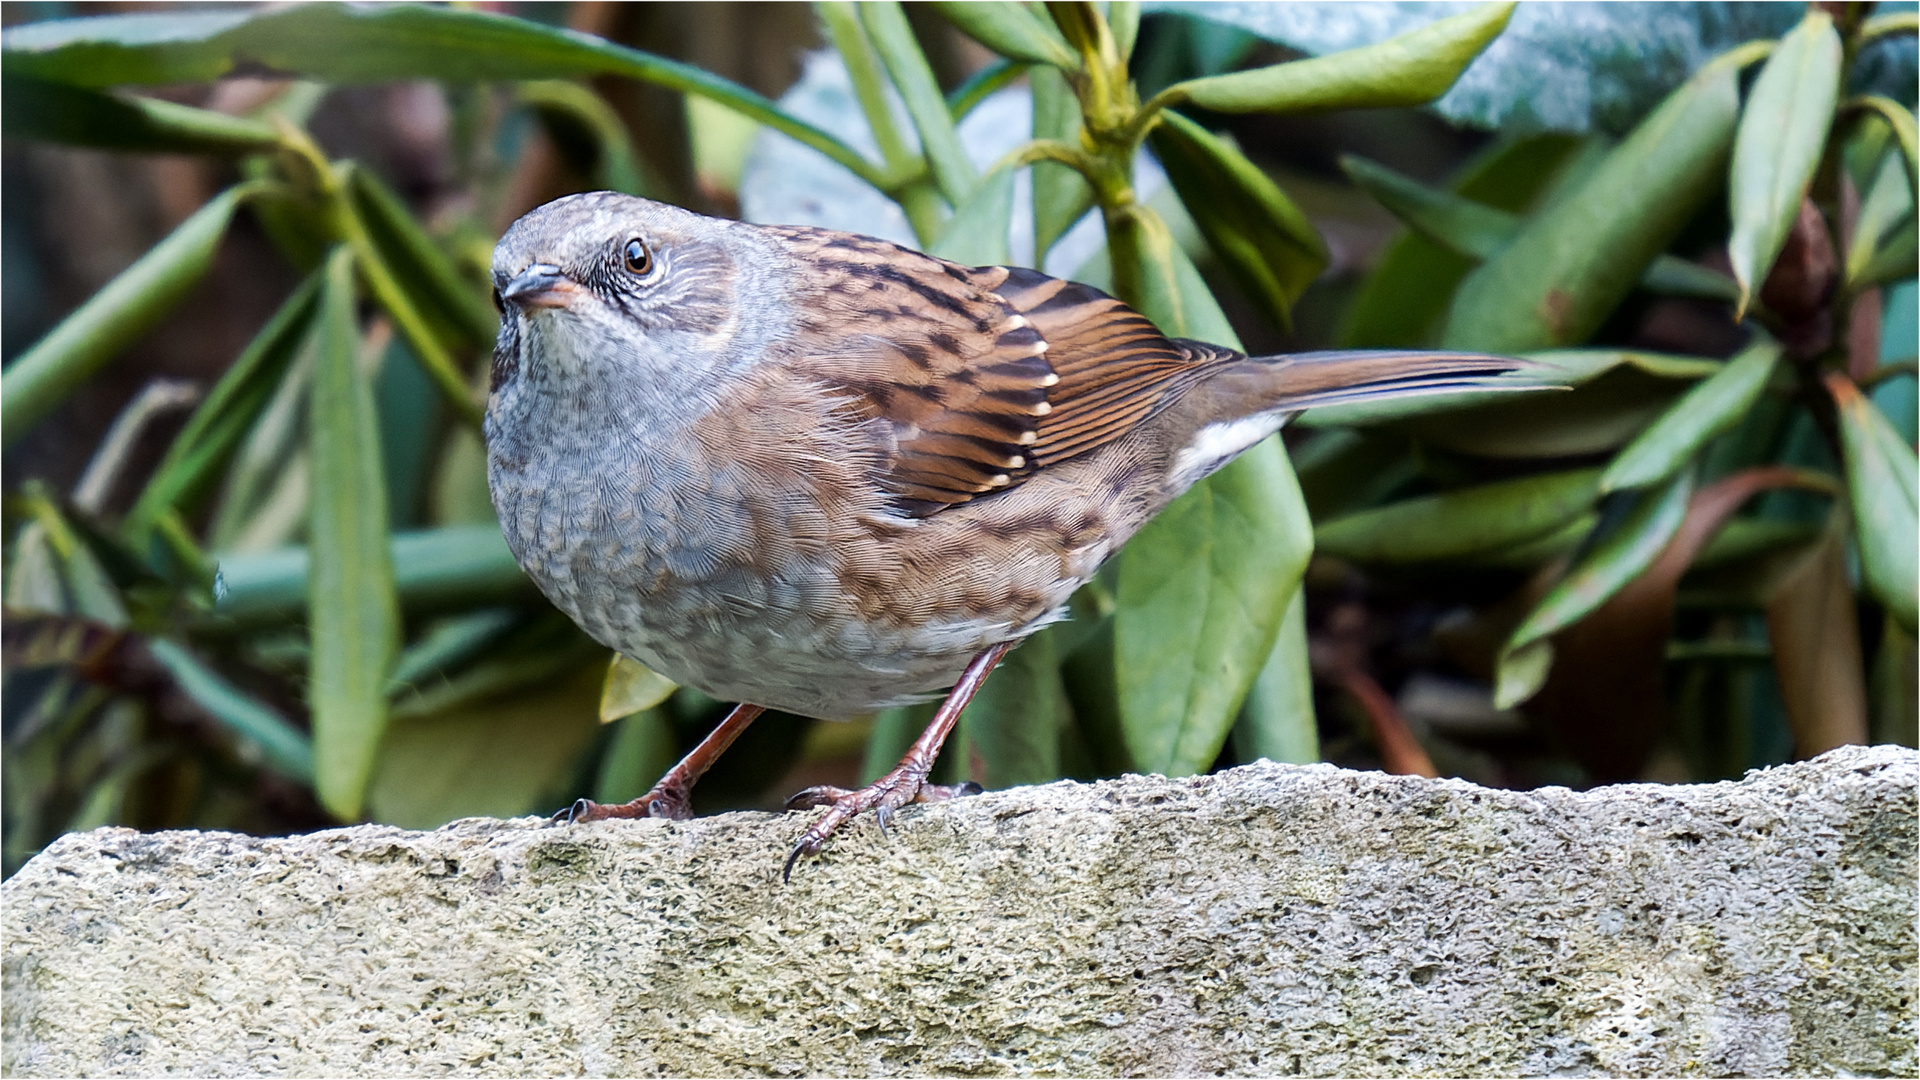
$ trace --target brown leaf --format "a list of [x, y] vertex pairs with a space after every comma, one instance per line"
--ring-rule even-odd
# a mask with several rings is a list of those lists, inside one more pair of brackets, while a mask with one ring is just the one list
[[1638, 776], [1668, 717], [1663, 675], [1678, 582], [1705, 544], [1748, 498], [1766, 489], [1806, 486], [1806, 474], [1784, 467], [1758, 467], [1738, 473], [1699, 490], [1691, 499], [1685, 520], [1660, 556], [1642, 574], [1594, 612], [1552, 639], [1556, 657], [1547, 684], [1524, 711], [1542, 720], [1597, 783], [1619, 782]]
[[1853, 590], [1847, 576], [1843, 544], [1838, 530], [1830, 529], [1774, 585], [1766, 610], [1774, 663], [1798, 758], [1807, 758], [1838, 746], [1867, 743], [1866, 687]]

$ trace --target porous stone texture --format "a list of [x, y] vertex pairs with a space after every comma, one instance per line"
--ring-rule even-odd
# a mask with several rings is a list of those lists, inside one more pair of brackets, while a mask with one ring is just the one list
[[1520, 792], [1319, 767], [1257, 765], [1186, 781], [1150, 777], [1012, 790], [904, 812], [891, 839], [863, 822], [783, 886], [779, 865], [807, 818], [740, 813], [685, 823], [614, 821], [571, 827], [471, 819], [426, 834], [369, 826], [278, 839], [106, 829], [61, 839], [4, 885], [4, 1072], [8, 1075], [204, 1075], [1399, 1074], [1664, 1075], [1913, 1074], [1916, 1070], [1916, 799], [1920, 754], [1888, 747], [1845, 749], [1733, 783]]

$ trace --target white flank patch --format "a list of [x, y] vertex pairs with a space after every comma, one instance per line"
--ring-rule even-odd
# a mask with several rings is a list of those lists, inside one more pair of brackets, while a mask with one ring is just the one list
[[1182, 486], [1194, 483], [1280, 428], [1288, 416], [1284, 412], [1256, 414], [1230, 421], [1210, 424], [1200, 430], [1193, 442], [1176, 456], [1171, 474], [1174, 483]]

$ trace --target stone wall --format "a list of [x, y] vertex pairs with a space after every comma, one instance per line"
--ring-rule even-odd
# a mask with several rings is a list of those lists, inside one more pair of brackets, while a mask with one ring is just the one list
[[904, 812], [891, 839], [862, 822], [782, 886], [778, 869], [804, 818], [740, 813], [686, 823], [610, 822], [554, 829], [535, 821], [466, 820], [427, 834], [370, 826], [278, 839], [108, 829], [61, 839], [3, 886], [5, 1075], [1054, 1074], [1913, 1074], [1916, 1070], [1916, 752], [1852, 748], [1722, 785], [1501, 792], [1463, 783], [1264, 764], [1186, 781], [1147, 777], [1012, 790]]

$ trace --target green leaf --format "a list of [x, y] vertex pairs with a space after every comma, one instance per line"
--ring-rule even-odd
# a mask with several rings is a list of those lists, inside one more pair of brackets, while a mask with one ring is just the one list
[[1774, 263], [1797, 216], [1825, 148], [1839, 94], [1843, 47], [1829, 13], [1812, 7], [1798, 27], [1783, 37], [1753, 83], [1735, 138], [1729, 183], [1733, 227], [1728, 249], [1734, 275], [1742, 288], [1735, 315], [1740, 317]]
[[446, 328], [448, 344], [490, 349], [497, 335], [499, 322], [481, 285], [462, 276], [437, 242], [427, 234], [399, 197], [369, 169], [353, 169], [349, 174], [349, 187], [358, 216], [381, 259], [408, 294], [418, 299], [422, 313]]
[[309, 699], [314, 734], [316, 790], [326, 809], [345, 820], [358, 819], [387, 719], [385, 690], [399, 644], [399, 615], [395, 599], [393, 564], [388, 547], [385, 485], [371, 388], [358, 372], [353, 256], [343, 247], [330, 256], [313, 343], [315, 351], [314, 385], [309, 400], [309, 442], [313, 465], [311, 524], [312, 571], [308, 581], [311, 652]]
[[1691, 462], [1705, 442], [1735, 426], [1751, 409], [1767, 385], [1782, 350], [1778, 344], [1762, 337], [1727, 363], [1722, 370], [1693, 387], [1614, 458], [1600, 481], [1600, 491], [1606, 493], [1664, 482]]
[[651, 194], [637, 159], [624, 120], [597, 94], [580, 84], [563, 80], [541, 80], [522, 83], [515, 89], [519, 100], [565, 125], [583, 131], [591, 141], [594, 149], [594, 182], [601, 188], [638, 196]]
[[[1094, 204], [1094, 192], [1084, 177], [1072, 167], [1057, 162], [1041, 161], [1031, 167], [1035, 228], [1035, 265], [1042, 264], [1048, 251]], [[1082, 125], [1080, 105], [1064, 75], [1051, 68], [1033, 68], [1029, 74], [1032, 97], [1034, 138], [1077, 143]]]
[[1532, 217], [1508, 246], [1468, 276], [1455, 295], [1442, 336], [1444, 347], [1518, 351], [1579, 343], [1593, 333], [1716, 188], [1739, 108], [1736, 57], [1716, 60], [1678, 90], [1612, 152], [1584, 183], [1553, 205]]
[[1885, 119], [1892, 130], [1905, 158], [1910, 185], [1920, 184], [1920, 135], [1913, 112], [1893, 100], [1877, 95], [1863, 95], [1849, 99], [1846, 108], [1870, 110]]
[[1414, 563], [1457, 558], [1521, 543], [1552, 533], [1583, 514], [1597, 497], [1600, 469], [1584, 469], [1509, 480], [1402, 501], [1324, 522], [1315, 529], [1315, 547], [1326, 553], [1363, 562]]
[[1388, 168], [1347, 153], [1338, 161], [1349, 178], [1408, 226], [1458, 253], [1482, 262], [1497, 255], [1520, 230], [1522, 218], [1516, 214], [1498, 210], [1462, 196], [1426, 187]]
[[953, 120], [928, 61], [919, 46], [897, 0], [874, 0], [858, 5], [859, 17], [915, 124], [923, 150], [937, 184], [950, 205], [957, 207], [967, 204], [979, 183], [978, 173], [957, 134]]
[[1029, 70], [1026, 65], [1006, 60], [1001, 60], [983, 67], [946, 95], [947, 106], [955, 124], [959, 124], [972, 110], [998, 91], [1016, 81]]
[[0, 37], [0, 57], [10, 73], [91, 88], [136, 84], [159, 85], [211, 81], [255, 66], [332, 83], [381, 82], [424, 78], [461, 82], [566, 78], [590, 75], [619, 75], [710, 98], [813, 147], [871, 183], [882, 183], [882, 173], [839, 139], [788, 114], [764, 96], [696, 67], [553, 26], [475, 10], [413, 4], [359, 5], [317, 3], [278, 8], [196, 13], [144, 13], [35, 23], [9, 28]]
[[4, 88], [0, 93], [1, 122], [8, 137], [126, 151], [174, 153], [242, 154], [276, 150], [280, 139], [272, 126], [262, 121], [146, 98], [123, 98], [73, 86], [5, 73], [1, 78]]
[[1825, 377], [1836, 405], [1862, 575], [1868, 588], [1910, 635], [1915, 631], [1920, 593], [1920, 568], [1916, 568], [1916, 552], [1920, 552], [1920, 501], [1916, 494], [1916, 479], [1920, 472], [1914, 449], [1907, 444], [1888, 419], [1841, 374], [1831, 373]]
[[162, 320], [206, 273], [236, 208], [252, 189], [242, 184], [216, 196], [18, 357], [0, 376], [0, 436], [9, 446], [53, 410], [80, 384]]
[[[1419, 347], [1433, 344], [1455, 289], [1476, 264], [1417, 232], [1406, 232], [1390, 242], [1359, 287], [1342, 320], [1337, 343], [1343, 347]], [[1544, 135], [1498, 141], [1468, 161], [1449, 190], [1478, 204], [1509, 211], [1523, 210], [1569, 171], [1569, 160], [1581, 157], [1583, 142], [1564, 135]]]
[[1163, 333], [1175, 337], [1185, 337], [1239, 348], [1238, 338], [1199, 274], [1173, 236], [1164, 219], [1150, 207], [1137, 203], [1108, 213], [1108, 233], [1115, 294], [1154, 323]]
[[1311, 548], [1310, 525], [1286, 456], [1274, 441], [1264, 441], [1169, 506], [1122, 550], [1118, 563], [1117, 606], [1114, 617], [1115, 666], [1122, 729], [1129, 754], [1142, 770], [1177, 776], [1204, 771], [1217, 756], [1255, 680], [1270, 664], [1288, 601], [1296, 591]]
[[1508, 709], [1528, 699], [1544, 685], [1553, 658], [1548, 638], [1593, 612], [1650, 566], [1679, 529], [1685, 517], [1693, 483], [1691, 471], [1682, 473], [1662, 489], [1640, 492], [1622, 520], [1587, 551], [1534, 608], [1509, 637], [1497, 664], [1495, 707]]
[[1069, 714], [1053, 633], [1043, 630], [1017, 647], [991, 675], [960, 719], [970, 746], [979, 754], [985, 769], [981, 782], [990, 789], [1049, 782], [1061, 778], [1060, 739]]
[[[1863, 200], [1846, 256], [1846, 283], [1851, 290], [1882, 283], [1893, 278], [1876, 278], [1871, 271], [1882, 263], [1884, 254], [1903, 249], [1907, 254], [1906, 264], [1911, 265], [1915, 230], [1911, 223], [1915, 206], [1910, 185], [1898, 154], [1886, 153]], [[1904, 224], [1897, 235], [1892, 235], [1895, 227]], [[1909, 270], [1900, 276], [1913, 276]]]
[[1029, 63], [1050, 65], [1064, 71], [1073, 71], [1079, 68], [1079, 59], [1060, 37], [1049, 21], [1042, 19], [1021, 4], [1001, 2], [935, 2], [930, 5], [944, 18], [965, 33], [1002, 56]]
[[[1625, 132], [1706, 59], [1749, 40], [1776, 38], [1798, 22], [1803, 5], [1707, 1], [1633, 6], [1598, 4], [1577, 8], [1522, 3], [1506, 29], [1431, 109], [1458, 127], [1515, 134]], [[1217, 31], [1238, 27], [1298, 53], [1317, 56], [1378, 42], [1428, 23], [1438, 10], [1461, 10], [1422, 3], [1260, 3], [1148, 0], [1147, 12], [1189, 18], [1164, 20]], [[1912, 84], [1910, 61], [1892, 83]], [[1897, 62], [1880, 66], [1891, 74], [1902, 66]]]
[[533, 682], [418, 715], [396, 718], [383, 742], [366, 801], [372, 819], [406, 828], [431, 829], [460, 818], [476, 816], [509, 817], [550, 810], [579, 793], [567, 790], [582, 754], [592, 745], [600, 729], [594, 714], [605, 663], [599, 657], [556, 670]]
[[1493, 3], [1444, 19], [1378, 44], [1247, 71], [1192, 80], [1173, 86], [1164, 96], [1171, 103], [1186, 101], [1220, 112], [1302, 112], [1349, 108], [1412, 106], [1424, 104], [1444, 94], [1479, 53], [1504, 29], [1514, 10], [1513, 3]]
[[79, 616], [118, 631], [129, 627], [131, 622], [123, 597], [97, 555], [56, 503], [41, 481], [30, 481], [23, 492], [32, 519], [15, 542], [7, 589], [8, 606]]
[[[1311, 525], [1289, 462], [1275, 440], [1265, 440], [1176, 500], [1127, 544], [1118, 557], [1113, 639], [1118, 711], [1125, 744], [1136, 768], [1176, 775], [1204, 770], [1217, 755], [1256, 677], [1268, 665], [1288, 599], [1296, 589], [1311, 549]], [[1109, 214], [1109, 241], [1118, 293], [1168, 334], [1240, 346], [1225, 316], [1157, 213], [1137, 204]]]
[[599, 716], [602, 723], [610, 723], [632, 715], [653, 709], [665, 701], [678, 689], [676, 684], [629, 657], [615, 653], [606, 672], [600, 703]]
[[1306, 217], [1271, 179], [1228, 142], [1178, 113], [1167, 111], [1151, 135], [1155, 152], [1177, 193], [1216, 254], [1275, 323], [1290, 331], [1292, 305], [1328, 264], [1329, 256], [1323, 240]]
[[183, 693], [222, 724], [259, 747], [262, 759], [273, 771], [302, 784], [314, 783], [314, 759], [311, 739], [277, 711], [240, 690], [182, 645], [163, 639], [151, 639], [147, 643], [150, 654], [166, 669]]
[[1305, 589], [1296, 588], [1287, 606], [1275, 644], [1252, 687], [1230, 734], [1236, 755], [1243, 762], [1264, 759], [1283, 763], [1308, 764], [1321, 760], [1313, 702], [1313, 691], [1305, 617]]
[[1011, 262], [1010, 239], [1015, 169], [1007, 167], [990, 174], [967, 202], [959, 206], [947, 222], [939, 239], [928, 249], [928, 253], [969, 266], [1002, 266]]
[[[1350, 178], [1412, 229], [1459, 254], [1479, 262], [1495, 257], [1520, 231], [1524, 221], [1519, 215], [1493, 208], [1450, 192], [1426, 187], [1390, 169], [1351, 155], [1343, 155], [1340, 164]], [[1656, 257], [1639, 280], [1639, 286], [1660, 294], [1731, 300], [1738, 296], [1738, 286], [1724, 275], [1703, 266], [1664, 253]]]
[[[485, 603], [530, 600], [536, 593], [504, 541], [497, 523], [487, 522], [391, 535], [389, 549], [395, 585], [401, 605], [410, 612], [472, 606]], [[254, 554], [231, 555], [219, 560], [215, 614], [245, 625], [298, 620], [304, 614], [311, 591], [309, 549], [296, 547]]]
[[179, 508], [200, 492], [230, 458], [284, 378], [303, 340], [307, 337], [323, 275], [311, 275], [276, 312], [217, 383], [173, 441], [129, 513], [122, 531], [136, 549], [145, 550], [155, 525], [166, 512]]

